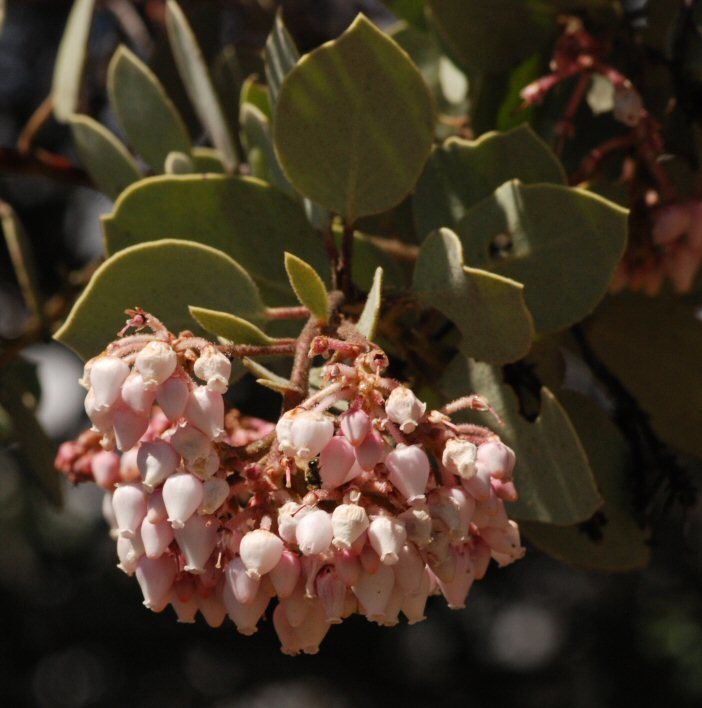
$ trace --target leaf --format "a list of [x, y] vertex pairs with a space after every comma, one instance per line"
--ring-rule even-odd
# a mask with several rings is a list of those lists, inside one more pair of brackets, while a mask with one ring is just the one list
[[274, 150], [270, 132], [268, 119], [257, 107], [244, 102], [241, 107], [240, 123], [242, 130], [242, 137], [247, 155], [247, 161], [252, 171], [253, 176], [260, 178], [279, 188], [293, 198], [297, 198], [297, 194], [283, 173]]
[[520, 283], [476, 269], [464, 268], [461, 243], [456, 235], [448, 229], [441, 229], [429, 235], [422, 246], [416, 264], [412, 288], [424, 306], [435, 308], [455, 323], [463, 336], [461, 350], [473, 358], [498, 363], [507, 363], [523, 357], [529, 350], [534, 333], [531, 317], [524, 302], [523, 287]]
[[159, 172], [163, 171], [165, 162], [170, 152], [189, 154], [191, 150], [191, 140], [186, 127], [179, 113], [155, 74], [129, 49], [122, 44], [114, 54], [109, 66], [107, 83], [110, 99], [118, 119], [131, 146], [152, 168]]
[[192, 149], [191, 156], [195, 166], [196, 171], [203, 174], [210, 173], [221, 174], [226, 172], [220, 155], [217, 150], [206, 147], [196, 147]]
[[628, 571], [644, 567], [650, 562], [649, 531], [640, 527], [634, 516], [631, 500], [632, 465], [627, 444], [617, 428], [597, 405], [580, 394], [566, 390], [559, 392], [559, 398], [579, 434], [605, 502], [599, 512], [605, 516], [601, 540], [593, 541], [578, 527], [560, 527], [535, 522], [521, 523], [521, 530], [534, 545], [555, 558], [580, 568], [612, 572]]
[[166, 7], [166, 26], [170, 43], [183, 83], [201, 122], [211, 139], [214, 146], [221, 152], [224, 164], [228, 171], [233, 171], [239, 163], [235, 145], [229, 131], [224, 113], [214, 87], [206, 64], [196, 38], [184, 14], [175, 0], [168, 0]]
[[289, 380], [276, 374], [261, 364], [247, 357], [243, 357], [241, 362], [251, 373], [258, 377], [256, 382], [267, 388], [283, 394], [290, 392], [301, 393], [301, 390], [297, 387]]
[[86, 359], [98, 355], [116, 336], [116, 332], [124, 325], [124, 309], [139, 306], [158, 317], [174, 332], [192, 328], [193, 322], [187, 306], [194, 300], [211, 309], [230, 311], [254, 322], [264, 322], [265, 309], [256, 286], [244, 269], [229, 256], [208, 246], [170, 239], [132, 246], [109, 258], [93, 275], [89, 284], [75, 304], [67, 320], [54, 337]]
[[293, 250], [326, 278], [329, 268], [321, 238], [310, 226], [299, 204], [278, 190], [256, 179], [207, 175], [203, 176], [165, 176], [146, 179], [132, 186], [121, 195], [112, 214], [102, 220], [109, 254], [138, 243], [172, 237], [199, 242], [224, 251], [240, 263], [264, 290], [264, 294], [271, 305], [291, 303], [283, 261], [285, 250]]
[[418, 71], [404, 51], [360, 14], [347, 31], [338, 38], [304, 56], [284, 80], [278, 100], [274, 125], [274, 143], [283, 169], [291, 183], [309, 199], [344, 216], [348, 224], [361, 216], [380, 212], [398, 203], [414, 187], [431, 147], [434, 119], [431, 96]]
[[702, 368], [702, 324], [699, 313], [702, 300], [698, 294], [688, 296], [660, 295], [654, 298], [629, 293], [607, 299], [587, 323], [587, 336], [595, 353], [633, 395], [644, 410], [648, 413], [655, 432], [669, 444], [686, 453], [702, 458]]
[[515, 450], [517, 457], [515, 484], [519, 493], [519, 501], [509, 505], [508, 515], [521, 521], [538, 521], [551, 524], [570, 525], [589, 519], [601, 506], [603, 501], [598, 491], [585, 451], [567, 414], [552, 392], [546, 386], [541, 389], [541, 412], [534, 422], [529, 422], [520, 415], [517, 398], [513, 390], [504, 384], [498, 367], [477, 363], [459, 354], [450, 364], [440, 383], [441, 392], [452, 399], [470, 393], [477, 393], [486, 397], [505, 423], [503, 427], [495, 424], [493, 419], [484, 413], [474, 415], [483, 424], [493, 427], [505, 443]]
[[76, 151], [80, 161], [97, 187], [114, 201], [127, 186], [142, 178], [141, 172], [135, 160], [123, 144], [103, 125], [88, 116], [75, 114], [69, 118], [69, 122]]
[[15, 438], [19, 445], [19, 455], [50, 501], [58, 507], [62, 504], [62, 494], [60, 476], [54, 466], [54, 446], [38, 422], [34, 411], [27, 399], [26, 392], [22, 382], [22, 376], [18, 374], [16, 363], [0, 369], [0, 404], [11, 420]]
[[384, 280], [388, 286], [396, 288], [404, 288], [408, 286], [411, 280], [411, 266], [408, 262], [404, 262], [383, 250], [378, 244], [384, 239], [369, 236], [354, 231], [353, 246], [352, 280], [356, 286], [362, 290], [370, 290], [377, 267], [382, 267], [384, 274]]
[[271, 105], [275, 108], [283, 80], [299, 60], [299, 53], [290, 35], [284, 25], [280, 10], [276, 15], [271, 31], [266, 41], [264, 52], [265, 70]]
[[383, 0], [383, 3], [398, 17], [417, 28], [426, 31], [428, 27], [425, 15], [425, 4], [424, 0]]
[[512, 181], [501, 186], [489, 197], [470, 209], [459, 225], [457, 232], [463, 244], [467, 261], [472, 265], [524, 283], [526, 304], [533, 316], [537, 333], [550, 332], [565, 328], [589, 314], [606, 293], [610, 280], [626, 246], [627, 210], [585, 191], [556, 185], [525, 185]]
[[328, 293], [322, 280], [314, 268], [293, 254], [285, 252], [285, 266], [291, 286], [300, 302], [309, 309], [311, 314], [323, 323], [327, 322], [329, 314]]
[[247, 320], [226, 312], [216, 311], [190, 305], [189, 310], [192, 316], [204, 330], [210, 333], [236, 344], [267, 345], [273, 343], [274, 339], [270, 337], [258, 327]]
[[475, 141], [468, 141], [458, 138], [450, 138], [434, 150], [417, 185], [413, 200], [414, 219], [421, 238], [433, 230], [445, 226], [456, 229], [461, 219], [471, 207], [492, 194], [500, 185], [513, 178], [526, 184], [543, 182], [565, 184], [566, 180], [562, 166], [547, 145], [525, 124], [504, 133], [493, 132], [485, 134]]
[[188, 155], [184, 153], [175, 151], [168, 154], [164, 166], [165, 173], [171, 175], [187, 175], [195, 172], [195, 167], [194, 163]]
[[431, 18], [439, 34], [453, 53], [465, 66], [474, 70], [492, 73], [508, 69], [542, 48], [558, 31], [556, 22], [557, 8], [541, 0], [492, 0], [488, 2], [481, 0], [428, 0], [427, 4], [431, 10]]
[[368, 294], [366, 302], [356, 325], [356, 329], [368, 339], [372, 341], [374, 337], [382, 304], [382, 295], [383, 269], [379, 266], [375, 272], [371, 289]]
[[267, 88], [258, 82], [256, 76], [252, 76], [243, 81], [239, 104], [247, 103], [256, 107], [268, 120], [272, 119], [271, 105]]
[[239, 129], [239, 102], [244, 75], [235, 45], [226, 45], [218, 56], [212, 67], [212, 79], [230, 130], [230, 134], [235, 136]]
[[54, 117], [61, 123], [67, 122], [71, 115], [78, 110], [89, 35], [94, 11], [95, 0], [75, 0], [68, 18], [59, 47], [53, 74], [51, 93]]

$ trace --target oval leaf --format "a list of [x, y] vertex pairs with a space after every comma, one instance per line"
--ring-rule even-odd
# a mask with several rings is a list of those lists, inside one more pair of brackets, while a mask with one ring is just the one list
[[124, 46], [119, 46], [111, 61], [108, 72], [108, 90], [111, 102], [126, 136], [133, 149], [156, 171], [162, 171], [169, 152], [190, 153], [191, 140], [182, 118], [155, 74], [134, 54]]
[[94, 10], [95, 0], [75, 0], [68, 19], [60, 44], [54, 69], [51, 93], [54, 117], [60, 122], [65, 123], [78, 109], [88, 41]]
[[227, 312], [216, 311], [190, 305], [190, 313], [200, 326], [208, 332], [236, 344], [267, 345], [273, 343], [274, 339], [270, 337], [258, 327], [249, 321]]
[[565, 328], [589, 314], [606, 293], [612, 276], [626, 246], [627, 210], [585, 191], [554, 185], [525, 185], [512, 181], [501, 186], [489, 197], [470, 209], [459, 225], [458, 234], [463, 244], [467, 260], [470, 264], [524, 283], [526, 304], [533, 316], [537, 332], [544, 333]]
[[196, 171], [204, 174], [209, 173], [222, 174], [226, 172], [220, 155], [218, 151], [214, 149], [206, 147], [194, 147], [191, 152], [191, 158], [194, 163]]
[[382, 303], [383, 268], [378, 267], [375, 272], [371, 289], [368, 294], [367, 299], [356, 326], [357, 330], [367, 338], [372, 341], [374, 338]]
[[498, 363], [507, 363], [523, 357], [529, 350], [534, 333], [531, 317], [524, 302], [522, 285], [514, 281], [472, 268], [464, 268], [461, 243], [456, 235], [448, 229], [442, 229], [429, 235], [422, 246], [416, 264], [412, 288], [424, 305], [438, 310], [455, 323], [463, 336], [461, 350], [473, 358]]
[[560, 391], [559, 398], [577, 431], [585, 449], [597, 482], [605, 501], [598, 513], [604, 516], [604, 524], [601, 528], [602, 538], [596, 541], [592, 540], [577, 526], [564, 528], [534, 522], [521, 524], [521, 530], [533, 544], [550, 555], [577, 567], [609, 572], [634, 570], [646, 566], [650, 560], [649, 531], [640, 527], [633, 514], [631, 495], [632, 483], [631, 476], [632, 468], [628, 445], [617, 428], [597, 405], [583, 396], [572, 391]]
[[180, 152], [170, 152], [165, 161], [164, 170], [167, 174], [176, 175], [185, 175], [194, 173], [196, 171], [195, 164], [187, 154]]
[[194, 34], [184, 14], [175, 0], [168, 0], [166, 11], [166, 26], [170, 43], [182, 81], [201, 122], [209, 135], [214, 146], [221, 152], [224, 163], [229, 171], [233, 171], [239, 162], [234, 142], [229, 132], [226, 119], [213, 85], [208, 69]]
[[275, 107], [283, 80], [296, 64], [299, 59], [299, 53], [295, 44], [284, 25], [280, 10], [276, 15], [272, 29], [267, 39], [264, 51], [265, 69], [267, 84], [269, 90], [271, 106]]
[[316, 271], [308, 264], [293, 254], [285, 252], [285, 266], [291, 286], [300, 302], [309, 309], [311, 314], [323, 323], [327, 322], [329, 311], [327, 290], [322, 280]]
[[171, 237], [203, 243], [223, 251], [241, 263], [262, 288], [269, 305], [289, 304], [291, 299], [283, 262], [284, 252], [292, 249], [328, 279], [329, 266], [320, 235], [311, 228], [299, 204], [278, 190], [254, 178], [238, 178], [208, 175], [203, 176], [168, 176], [145, 179], [126, 190], [115, 205], [114, 212], [103, 220], [107, 251], [112, 253], [137, 243]]
[[284, 80], [278, 100], [274, 128], [274, 142], [283, 169], [294, 186], [311, 200], [344, 216], [349, 224], [361, 216], [381, 212], [399, 202], [414, 186], [431, 148], [434, 118], [431, 97], [417, 69], [403, 50], [360, 14], [349, 29], [337, 39], [324, 45], [302, 58]]
[[474, 362], [463, 356], [457, 356], [449, 366], [440, 383], [441, 391], [452, 399], [471, 393], [477, 393], [486, 397], [505, 423], [503, 427], [496, 424], [489, 414], [475, 414], [482, 424], [492, 427], [517, 454], [515, 481], [519, 494], [519, 501], [509, 505], [508, 514], [521, 521], [538, 521], [551, 524], [570, 525], [589, 519], [602, 505], [603, 501], [600, 495], [584, 449], [567, 414], [551, 391], [545, 387], [541, 389], [541, 407], [539, 416], [532, 424], [520, 415], [518, 401], [514, 391], [503, 383], [500, 368]]
[[472, 142], [454, 137], [448, 139], [439, 147], [435, 149], [425, 167], [412, 200], [415, 221], [420, 239], [436, 228], [447, 226], [455, 230], [468, 209], [489, 196], [500, 186], [510, 179], [516, 179], [525, 184], [534, 183], [566, 184], [566, 178], [562, 166], [547, 145], [526, 124], [503, 133], [491, 132]]
[[193, 322], [187, 307], [193, 299], [212, 309], [227, 309], [255, 322], [263, 322], [265, 310], [256, 286], [243, 268], [229, 256], [215, 249], [199, 244], [169, 239], [130, 247], [111, 257], [96, 271], [55, 338], [70, 347], [85, 359], [100, 353], [124, 324], [124, 309], [139, 306], [158, 317], [174, 332], [192, 328]]
[[69, 120], [75, 147], [80, 161], [97, 187], [114, 201], [126, 187], [140, 179], [142, 175], [136, 162], [123, 144], [103, 125], [87, 116], [74, 114]]

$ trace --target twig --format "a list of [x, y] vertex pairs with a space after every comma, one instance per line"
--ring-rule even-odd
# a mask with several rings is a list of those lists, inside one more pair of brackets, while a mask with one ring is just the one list
[[304, 306], [292, 306], [290, 307], [270, 307], [266, 308], [266, 317], [270, 320], [289, 320], [304, 319], [309, 317], [310, 313], [308, 308]]
[[36, 109], [23, 128], [18, 138], [17, 147], [20, 153], [27, 154], [31, 151], [38, 133], [52, 115], [53, 107], [53, 101], [52, 96], [50, 93]]
[[16, 149], [10, 148], [0, 148], [0, 172], [9, 172], [28, 175], [41, 176], [82, 186], [94, 186], [86, 172], [73, 164], [67, 158], [36, 147], [32, 152], [26, 154]]

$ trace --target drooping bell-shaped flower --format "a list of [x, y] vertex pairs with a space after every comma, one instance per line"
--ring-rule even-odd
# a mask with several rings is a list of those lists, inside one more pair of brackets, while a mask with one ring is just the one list
[[425, 612], [426, 603], [431, 590], [431, 582], [429, 576], [429, 571], [425, 569], [422, 575], [418, 591], [413, 594], [405, 594], [402, 605], [402, 612], [407, 619], [410, 625], [420, 622], [426, 619]]
[[142, 558], [138, 563], [135, 574], [144, 598], [143, 604], [148, 608], [156, 612], [162, 611], [170, 601], [177, 570], [173, 557], [164, 555], [156, 559]]
[[214, 517], [209, 517], [193, 514], [182, 527], [174, 527], [175, 538], [186, 560], [184, 571], [195, 574], [201, 574], [205, 572], [205, 565], [214, 550], [217, 543], [217, 530], [218, 526]]
[[403, 433], [412, 433], [416, 428], [420, 420], [423, 416], [426, 410], [426, 403], [420, 401], [410, 389], [404, 386], [397, 386], [389, 395], [385, 405], [385, 411], [389, 419], [393, 422], [399, 425], [400, 429]]
[[320, 453], [319, 472], [323, 489], [335, 489], [343, 484], [356, 460], [354, 449], [350, 442], [344, 437], [337, 435], [331, 439]]
[[290, 596], [294, 590], [300, 576], [301, 570], [300, 558], [296, 554], [289, 550], [285, 549], [275, 567], [268, 573], [277, 595], [280, 599], [284, 599]]
[[303, 653], [310, 655], [314, 655], [318, 653], [320, 645], [330, 628], [330, 624], [327, 620], [323, 606], [317, 601], [311, 607], [304, 620], [296, 629], [299, 644]]
[[247, 636], [253, 635], [257, 630], [257, 626], [269, 603], [270, 598], [267, 593], [260, 588], [251, 602], [247, 604], [243, 604], [237, 600], [229, 586], [225, 585], [222, 595], [225, 607], [230, 618], [235, 624], [240, 633]]
[[397, 563], [399, 559], [399, 552], [406, 540], [407, 536], [405, 527], [399, 520], [390, 516], [382, 515], [376, 517], [372, 520], [368, 529], [368, 538], [371, 545], [378, 555], [381, 562], [386, 565], [393, 565]]
[[146, 496], [140, 484], [124, 484], [117, 487], [112, 498], [112, 505], [118, 526], [119, 535], [128, 538], [133, 538], [138, 534], [142, 521], [146, 515], [147, 507]]
[[101, 450], [92, 457], [91, 464], [91, 471], [96, 484], [106, 490], [111, 490], [120, 480], [120, 457], [114, 451]]
[[284, 547], [283, 541], [276, 535], [266, 529], [256, 529], [244, 535], [241, 541], [239, 552], [249, 577], [258, 578], [273, 570], [280, 560]]
[[217, 477], [213, 477], [203, 482], [203, 499], [198, 509], [198, 514], [212, 514], [216, 512], [228, 498], [230, 491], [229, 483], [224, 479]]
[[398, 557], [398, 561], [394, 568], [396, 581], [402, 589], [404, 594], [412, 595], [420, 592], [425, 570], [425, 564], [413, 544], [407, 543], [399, 550]]
[[384, 615], [381, 619], [377, 620], [378, 624], [385, 627], [392, 627], [399, 624], [399, 616], [402, 606], [404, 598], [404, 592], [397, 582], [394, 583], [390, 597], [386, 606]]
[[237, 601], [243, 604], [248, 604], [253, 601], [258, 591], [260, 584], [260, 578], [252, 577], [246, 573], [246, 568], [241, 558], [237, 556], [229, 561], [226, 570], [226, 582]]
[[304, 620], [311, 607], [313, 601], [306, 593], [306, 585], [304, 575], [301, 575], [292, 593], [286, 598], [280, 601], [283, 607], [288, 621], [292, 627], [298, 627]]
[[218, 394], [222, 394], [226, 393], [231, 373], [231, 362], [226, 356], [213, 347], [206, 347], [202, 352], [200, 356], [195, 362], [193, 368], [194, 374], [201, 380], [205, 381], [208, 389]]
[[168, 513], [164, 503], [161, 489], [157, 489], [148, 495], [147, 504], [147, 513], [146, 518], [152, 523], [158, 523], [163, 521], [167, 521]]
[[173, 529], [167, 521], [161, 521], [157, 523], [153, 523], [145, 517], [141, 525], [141, 535], [146, 557], [154, 559], [160, 557], [167, 549], [173, 540], [174, 536]]
[[478, 447], [477, 452], [476, 463], [481, 466], [489, 475], [498, 479], [507, 482], [511, 480], [516, 458], [513, 450], [503, 443], [499, 441], [491, 441], [482, 444]]
[[482, 539], [478, 538], [474, 540], [469, 552], [473, 563], [476, 580], [481, 580], [486, 574], [491, 558], [491, 551], [489, 546]]
[[112, 496], [109, 492], [103, 495], [101, 509], [103, 518], [110, 528], [110, 535], [113, 539], [118, 537], [118, 527], [112, 504]]
[[430, 471], [430, 464], [426, 453], [417, 445], [406, 445], [400, 444], [385, 458], [385, 464], [389, 472], [389, 480], [406, 498], [408, 503], [423, 501]]
[[358, 407], [357, 409], [352, 409], [342, 414], [339, 419], [340, 427], [341, 431], [347, 440], [355, 447], [360, 445], [365, 439], [369, 433], [371, 428], [371, 421], [369, 415]]
[[341, 549], [350, 549], [353, 544], [369, 526], [369, 520], [366, 512], [364, 508], [356, 504], [340, 504], [334, 510], [331, 517], [333, 532], [333, 543], [336, 548]]
[[469, 591], [475, 579], [475, 574], [472, 560], [469, 552], [466, 548], [458, 552], [452, 550], [456, 560], [453, 578], [449, 581], [444, 581], [437, 576], [438, 585], [447, 601], [448, 605], [451, 609], [460, 609], [465, 607], [465, 601]]
[[205, 434], [210, 440], [216, 440], [224, 434], [224, 404], [222, 396], [204, 386], [199, 386], [190, 392], [184, 414], [186, 419]]
[[431, 540], [432, 532], [432, 519], [426, 509], [418, 508], [411, 508], [401, 514], [397, 517], [402, 520], [405, 525], [409, 541], [413, 542], [420, 550], [428, 545]]
[[296, 540], [301, 552], [305, 555], [315, 555], [326, 551], [329, 547], [333, 538], [333, 528], [330, 514], [320, 509], [316, 509], [303, 517], [296, 526]]
[[134, 447], [142, 436], [147, 430], [149, 423], [148, 415], [140, 414], [127, 407], [120, 407], [115, 411], [114, 420], [114, 432], [116, 444], [120, 450], [125, 451]]
[[295, 656], [299, 654], [301, 650], [300, 640], [298, 636], [296, 628], [292, 627], [289, 622], [283, 605], [280, 602], [275, 608], [273, 615], [273, 625], [281, 645], [281, 652], [290, 656]]
[[183, 415], [188, 398], [190, 389], [185, 379], [181, 376], [176, 375], [169, 378], [158, 387], [156, 395], [156, 400], [163, 412], [170, 421], [175, 422]]
[[278, 511], [278, 532], [280, 536], [286, 543], [291, 544], [296, 543], [296, 530], [299, 523], [305, 516], [313, 511], [313, 508], [290, 501], [282, 505]]
[[201, 481], [189, 473], [177, 473], [168, 477], [164, 483], [162, 493], [165, 506], [168, 513], [168, 520], [174, 529], [182, 529], [190, 517], [195, 513], [202, 501], [204, 492]]
[[137, 355], [135, 362], [135, 367], [142, 376], [147, 388], [156, 388], [167, 380], [175, 371], [177, 364], [177, 355], [170, 345], [164, 342], [152, 341], [147, 344]]
[[346, 584], [340, 579], [332, 566], [327, 566], [316, 576], [315, 583], [316, 594], [324, 610], [326, 621], [331, 624], [337, 624], [341, 623], [345, 604], [346, 592]]
[[199, 610], [208, 625], [213, 628], [217, 628], [222, 625], [227, 615], [227, 611], [219, 593], [214, 592], [206, 596], [197, 594], [196, 598]]
[[[511, 561], [521, 558], [524, 554], [525, 550], [521, 545], [518, 525], [513, 521], [510, 520], [506, 526], [499, 528], [488, 527], [481, 529], [480, 533], [482, 538], [490, 547], [494, 554], [498, 554], [507, 558]], [[500, 559], [502, 565], [507, 564], [504, 560]]]
[[474, 476], [476, 472], [475, 465], [478, 447], [470, 441], [457, 438], [452, 438], [447, 441], [442, 454], [442, 463], [449, 472], [464, 479], [469, 479]]
[[367, 618], [371, 621], [377, 621], [382, 620], [395, 583], [395, 576], [392, 568], [381, 564], [375, 573], [362, 572], [357, 583], [351, 588], [364, 610]]
[[152, 491], [163, 483], [170, 475], [174, 473], [179, 463], [180, 459], [178, 454], [169, 443], [163, 440], [156, 440], [152, 442], [145, 442], [140, 445], [137, 456], [137, 464], [142, 477], [144, 486], [148, 491]]
[[84, 402], [85, 413], [91, 421], [93, 430], [106, 434], [111, 433], [113, 427], [115, 410], [115, 406], [98, 408], [94, 392], [92, 387], [86, 395]]
[[484, 501], [488, 499], [492, 491], [491, 478], [487, 470], [481, 465], [476, 463], [476, 474], [469, 479], [462, 479], [461, 483], [465, 490], [477, 501]]
[[136, 570], [139, 561], [144, 555], [144, 548], [140, 537], [136, 536], [132, 538], [127, 538], [121, 536], [117, 538], [117, 553], [119, 561], [117, 567], [129, 576], [133, 575]]
[[121, 397], [125, 404], [138, 414], [147, 414], [151, 409], [155, 398], [156, 392], [153, 388], [147, 388], [141, 374], [136, 371], [132, 371], [121, 386]]
[[290, 413], [295, 413], [289, 431], [289, 442], [295, 456], [306, 462], [319, 454], [330, 441], [334, 434], [334, 425], [332, 417], [324, 412], [310, 411], [298, 408]]
[[363, 570], [367, 573], [372, 574], [376, 573], [381, 564], [379, 555], [377, 553], [370, 544], [366, 544], [362, 549], [359, 555], [359, 559]]
[[137, 463], [138, 449], [135, 447], [128, 450], [121, 455], [120, 462], [120, 470], [119, 468], [120, 481], [125, 483], [142, 482], [141, 477]]
[[379, 432], [375, 430], [371, 430], [364, 440], [357, 446], [355, 452], [358, 464], [364, 471], [372, 471], [377, 464], [383, 460], [385, 449], [385, 445], [382, 437]]
[[335, 554], [334, 563], [338, 577], [344, 582], [347, 587], [351, 587], [357, 583], [361, 570], [361, 564], [358, 556], [352, 554], [349, 550], [344, 549], [339, 551]]
[[176, 615], [178, 623], [189, 624], [194, 624], [198, 609], [198, 605], [197, 598], [194, 594], [186, 600], [181, 600], [175, 593], [171, 595], [170, 603]]
[[120, 390], [130, 371], [129, 365], [120, 358], [111, 356], [103, 356], [93, 360], [90, 370], [90, 383], [94, 398], [94, 408], [99, 411], [110, 408], [119, 398]]

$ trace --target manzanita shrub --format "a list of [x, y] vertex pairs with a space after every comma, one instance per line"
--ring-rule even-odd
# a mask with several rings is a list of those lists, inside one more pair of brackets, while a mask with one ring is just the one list
[[[180, 622], [192, 622], [198, 613], [214, 628], [230, 618], [242, 634], [254, 633], [262, 617], [271, 619], [285, 653], [316, 652], [330, 626], [355, 613], [386, 626], [424, 619], [427, 597], [441, 594], [451, 608], [463, 607], [473, 581], [524, 556], [520, 533], [541, 550], [578, 567], [618, 572], [648, 563], [651, 511], [661, 492], [689, 504], [692, 493], [676, 455], [700, 456], [700, 292], [694, 279], [702, 259], [702, 209], [697, 172], [701, 135], [684, 100], [671, 105], [676, 77], [650, 73], [636, 59], [653, 55], [651, 31], [637, 27], [617, 1], [563, 0], [554, 3], [456, 0], [387, 2], [405, 21], [383, 30], [360, 14], [341, 35], [301, 56], [279, 13], [273, 19], [260, 74], [246, 78], [232, 46], [209, 67], [184, 11], [174, 0], [165, 3], [165, 25], [173, 61], [201, 127], [195, 136], [155, 72], [126, 45], [114, 52], [106, 84], [122, 137], [78, 111], [86, 42], [95, 2], [76, 0], [57, 61], [52, 102], [55, 118], [69, 124], [81, 164], [115, 207], [102, 221], [106, 255], [54, 337], [85, 359], [85, 409], [93, 427], [59, 449], [55, 464], [73, 482], [93, 481], [105, 491], [104, 508], [121, 570], [137, 578], [147, 607], [157, 612], [171, 606]], [[230, 405], [231, 393], [250, 374], [281, 397], [268, 422]], [[672, 155], [666, 133], [673, 124], [697, 138], [695, 154]], [[6, 391], [1, 402], [19, 425], [32, 416]], [[672, 13], [671, 32], [699, 19], [699, 6]], [[687, 83], [699, 81], [699, 66], [683, 67]], [[661, 43], [656, 66], [674, 66]], [[18, 229], [10, 211], [3, 216], [6, 230]], [[673, 372], [661, 364], [675, 356]]]

